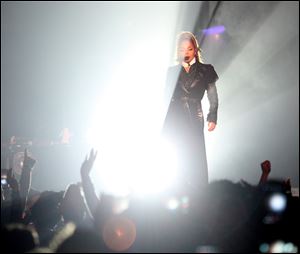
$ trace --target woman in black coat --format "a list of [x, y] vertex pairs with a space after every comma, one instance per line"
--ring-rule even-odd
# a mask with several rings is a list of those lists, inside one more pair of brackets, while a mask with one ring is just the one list
[[185, 182], [196, 188], [204, 186], [208, 183], [208, 173], [204, 135], [204, 123], [205, 121], [202, 108], [201, 101], [206, 90], [210, 106], [208, 114], [206, 119], [208, 123], [208, 131], [213, 131], [217, 123], [218, 99], [217, 89], [215, 84], [219, 77], [211, 64], [203, 64], [201, 61], [200, 49], [197, 41], [194, 35], [189, 32], [184, 32], [179, 35], [177, 43], [177, 59], [179, 64], [169, 68], [167, 78], [167, 88], [175, 87], [164, 125], [164, 133], [172, 142], [176, 144], [179, 155], [180, 171]]

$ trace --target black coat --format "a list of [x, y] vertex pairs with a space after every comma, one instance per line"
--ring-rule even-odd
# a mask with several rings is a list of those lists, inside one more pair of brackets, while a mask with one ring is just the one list
[[167, 78], [167, 88], [175, 87], [169, 107], [164, 126], [164, 131], [173, 133], [190, 133], [194, 130], [198, 133], [203, 133], [203, 127], [204, 119], [201, 102], [205, 92], [207, 91], [208, 100], [210, 105], [207, 117], [207, 121], [217, 123], [218, 97], [215, 83], [218, 79], [218, 75], [215, 71], [213, 66], [209, 64], [203, 64], [197, 61], [190, 68], [189, 72], [188, 74], [180, 64], [169, 68]]

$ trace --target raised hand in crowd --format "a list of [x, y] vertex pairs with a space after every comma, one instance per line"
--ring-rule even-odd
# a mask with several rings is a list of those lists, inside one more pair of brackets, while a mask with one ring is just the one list
[[27, 149], [25, 149], [24, 154], [24, 158], [21, 176], [20, 181], [20, 193], [22, 200], [23, 211], [24, 210], [25, 210], [28, 194], [30, 190], [31, 186], [32, 170], [34, 167], [36, 163], [36, 160], [28, 155], [28, 153]]
[[266, 182], [268, 178], [268, 176], [271, 171], [271, 164], [269, 160], [266, 160], [260, 164], [261, 166], [262, 174], [260, 178], [259, 184], [261, 184], [266, 183]]
[[81, 166], [81, 176], [84, 177], [88, 177], [93, 166], [95, 160], [97, 156], [97, 150], [95, 153], [93, 148], [92, 150], [91, 148], [90, 154], [89, 158], [87, 155], [84, 161]]
[[94, 153], [94, 149], [91, 149], [89, 157], [87, 155], [81, 166], [80, 172], [81, 174], [82, 187], [84, 194], [85, 199], [87, 204], [90, 215], [90, 216], [94, 218], [99, 201], [98, 197], [97, 196], [92, 182], [89, 175], [96, 159], [97, 155], [97, 151], [95, 152]]
[[11, 194], [11, 203], [10, 218], [10, 222], [19, 222], [22, 220], [23, 206], [22, 201], [20, 195], [19, 188], [19, 184], [14, 175], [12, 169], [9, 169], [7, 173], [7, 183], [12, 191]]
[[265, 161], [261, 163], [261, 168], [263, 173], [268, 174], [271, 172], [271, 164], [269, 160], [265, 160]]

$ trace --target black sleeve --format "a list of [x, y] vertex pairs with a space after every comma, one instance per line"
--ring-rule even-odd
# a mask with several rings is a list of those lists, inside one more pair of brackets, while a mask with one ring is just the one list
[[209, 101], [210, 108], [209, 106], [209, 112], [207, 116], [207, 121], [210, 122], [214, 122], [216, 125], [217, 123], [218, 103], [218, 96], [216, 87], [215, 83], [212, 83], [208, 84], [207, 92], [207, 96]]
[[208, 65], [207, 67], [206, 78], [207, 90], [207, 94], [210, 106], [209, 111], [207, 118], [207, 121], [217, 123], [218, 102], [218, 96], [216, 86], [216, 84], [215, 84], [219, 77], [218, 76], [212, 65]]
[[219, 78], [213, 66], [209, 64], [210, 65], [207, 65], [206, 79], [206, 83], [208, 84], [215, 83]]

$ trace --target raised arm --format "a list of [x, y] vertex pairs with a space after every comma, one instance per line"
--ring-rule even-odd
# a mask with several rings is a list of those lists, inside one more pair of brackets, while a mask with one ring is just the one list
[[31, 186], [32, 170], [33, 169], [36, 162], [37, 161], [29, 156], [28, 157], [28, 153], [27, 149], [25, 149], [24, 154], [24, 158], [21, 176], [20, 183], [20, 194], [22, 201], [23, 210], [24, 212], [25, 208], [29, 191], [30, 191]]
[[83, 190], [85, 199], [91, 216], [94, 217], [96, 212], [97, 207], [99, 200], [97, 196], [92, 182], [89, 174], [93, 166], [95, 160], [97, 156], [97, 152], [96, 152], [92, 149], [90, 152], [89, 158], [87, 155], [81, 166], [81, 171], [80, 169]]
[[19, 184], [14, 175], [12, 171], [12, 169], [10, 169], [7, 174], [7, 182], [11, 189], [11, 202], [10, 219], [10, 223], [17, 222], [21, 222], [22, 218], [23, 210], [24, 207], [23, 206], [22, 200], [20, 196], [19, 188]]
[[261, 163], [261, 166], [262, 174], [259, 181], [259, 184], [262, 184], [267, 182], [268, 176], [271, 171], [271, 164], [269, 160], [265, 160], [265, 161]]

